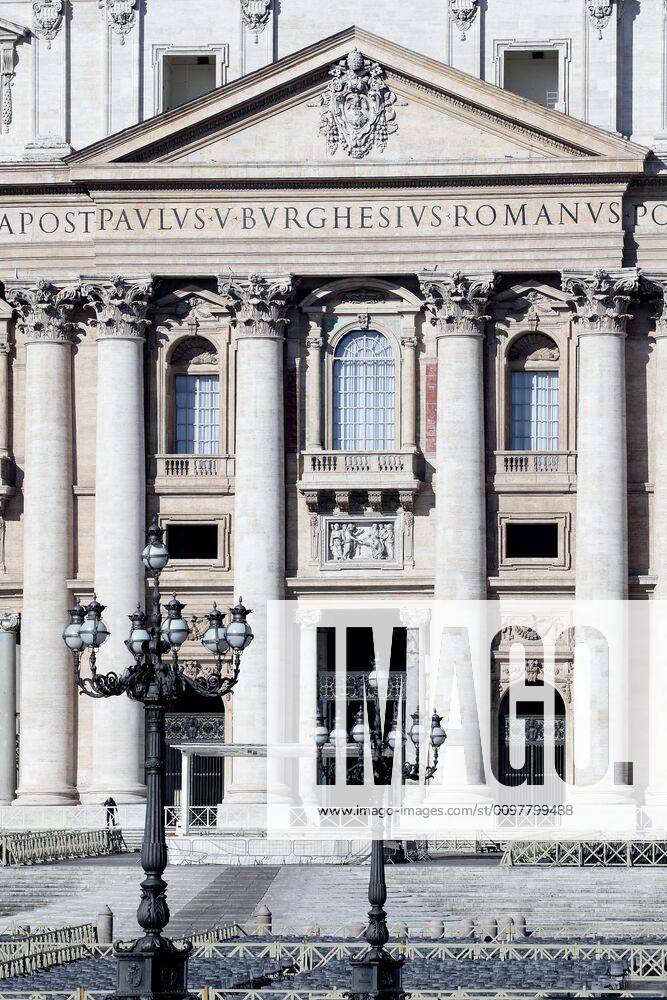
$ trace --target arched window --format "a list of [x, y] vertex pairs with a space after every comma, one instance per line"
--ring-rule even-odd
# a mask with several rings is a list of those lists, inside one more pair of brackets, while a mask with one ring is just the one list
[[559, 429], [559, 367], [560, 355], [556, 343], [547, 336], [539, 334], [529, 334], [519, 338], [510, 349], [510, 449], [520, 451], [558, 451], [560, 438]]
[[333, 362], [333, 446], [335, 450], [355, 451], [359, 450], [380, 451], [395, 448], [396, 395], [395, 362], [393, 350], [387, 338], [378, 331], [353, 330], [342, 337], [336, 347]]
[[184, 341], [176, 347], [171, 359], [171, 365], [174, 377], [174, 450], [175, 454], [200, 455], [218, 455], [220, 447], [220, 412], [218, 358], [213, 344], [201, 337], [193, 337]]

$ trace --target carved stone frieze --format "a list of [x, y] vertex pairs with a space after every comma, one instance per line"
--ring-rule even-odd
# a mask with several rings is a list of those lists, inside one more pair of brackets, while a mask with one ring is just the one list
[[241, 14], [244, 25], [255, 34], [255, 41], [258, 42], [258, 37], [265, 29], [269, 21], [272, 7], [272, 0], [241, 0]]
[[43, 278], [33, 283], [19, 284], [7, 283], [5, 298], [16, 309], [26, 341], [70, 342], [72, 335], [71, 313], [80, 290], [77, 285], [57, 286]]
[[563, 272], [562, 277], [563, 290], [571, 297], [571, 303], [576, 312], [575, 320], [578, 324], [580, 333], [608, 333], [624, 335], [630, 315], [628, 307], [631, 299], [639, 290], [639, 276], [637, 270], [629, 267], [625, 272], [612, 274], [601, 268], [592, 273], [574, 272]]
[[450, 17], [459, 29], [462, 41], [466, 40], [467, 34], [474, 22], [477, 15], [479, 0], [450, 0]]
[[340, 521], [330, 520], [327, 525], [326, 545], [327, 549], [326, 561], [335, 563], [360, 561], [362, 562], [395, 561], [395, 522], [387, 520], [359, 521], [360, 520]]
[[33, 29], [36, 36], [47, 41], [48, 48], [50, 48], [52, 40], [56, 37], [62, 26], [65, 14], [64, 4], [66, 0], [33, 0]]
[[331, 81], [315, 103], [309, 106], [321, 108], [320, 132], [326, 139], [329, 152], [332, 156], [340, 148], [354, 159], [362, 159], [375, 149], [382, 153], [386, 147], [389, 136], [398, 130], [395, 107], [404, 104], [388, 86], [382, 66], [367, 59], [355, 48], [330, 71]]
[[99, 0], [99, 5], [101, 9], [106, 8], [107, 22], [113, 31], [120, 36], [120, 44], [125, 45], [125, 36], [131, 32], [136, 22], [137, 10], [139, 0]]
[[152, 279], [137, 281], [128, 280], [120, 276], [113, 276], [107, 284], [83, 283], [82, 293], [96, 314], [99, 338], [142, 338], [148, 323], [147, 312], [149, 307], [152, 288]]
[[269, 278], [263, 275], [251, 274], [247, 279], [219, 278], [219, 294], [224, 297], [232, 315], [237, 339], [244, 337], [283, 338], [285, 326], [288, 322], [287, 311], [291, 303], [293, 284], [291, 277]]
[[488, 302], [495, 286], [495, 275], [468, 276], [459, 271], [447, 274], [425, 273], [420, 276], [420, 285], [426, 312], [432, 324], [437, 327], [439, 336], [454, 335], [483, 336], [485, 322], [489, 317], [487, 310]]

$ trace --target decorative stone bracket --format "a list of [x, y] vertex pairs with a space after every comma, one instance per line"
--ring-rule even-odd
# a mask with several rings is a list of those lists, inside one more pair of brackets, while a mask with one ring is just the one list
[[16, 46], [18, 42], [28, 34], [28, 29], [0, 18], [0, 98], [2, 129], [3, 133], [8, 133], [13, 120], [13, 106], [12, 87], [15, 74]]
[[33, 0], [33, 29], [36, 36], [45, 40], [49, 49], [53, 40], [58, 34], [62, 26], [65, 16], [65, 0]]
[[[587, 11], [594, 28], [598, 33], [598, 38], [602, 39], [604, 30], [613, 14], [614, 6], [614, 0], [585, 0]], [[617, 0], [619, 7], [622, 7], [623, 0]]]
[[461, 35], [461, 39], [465, 42], [468, 32], [474, 23], [478, 12], [478, 6], [479, 0], [450, 0], [450, 18], [458, 27]]
[[100, 9], [106, 9], [108, 24], [115, 33], [120, 36], [120, 44], [125, 45], [125, 36], [131, 32], [136, 22], [138, 0], [99, 0], [99, 5]]
[[258, 43], [260, 34], [264, 31], [269, 21], [272, 7], [272, 0], [241, 0], [241, 14], [244, 25], [255, 34], [255, 43]]

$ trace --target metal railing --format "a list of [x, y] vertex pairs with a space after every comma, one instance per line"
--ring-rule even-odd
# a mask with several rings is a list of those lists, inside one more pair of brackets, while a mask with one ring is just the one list
[[[199, 832], [206, 832], [215, 831], [217, 827], [217, 806], [190, 806], [189, 811], [189, 830]], [[182, 817], [182, 806], [165, 806], [165, 824], [167, 830], [174, 830], [180, 826]]]
[[[546, 997], [570, 998], [574, 996], [581, 997], [638, 998], [646, 999], [646, 991], [636, 991], [624, 988], [622, 992], [615, 988], [606, 989], [602, 988], [575, 990], [571, 988], [525, 989], [506, 990], [500, 989], [451, 989], [421, 990], [410, 987], [409, 993], [412, 1000], [542, 1000]], [[237, 1000], [345, 1000], [349, 995], [349, 988], [312, 990], [288, 988], [277, 989], [219, 988], [206, 987], [202, 989], [190, 988], [190, 994], [202, 1000], [226, 1000], [230, 998]], [[0, 1000], [101, 1000], [108, 997], [110, 990], [91, 990], [80, 988], [71, 990], [51, 991], [0, 991]]]
[[576, 475], [576, 452], [562, 451], [499, 451], [495, 452], [496, 461], [495, 474], [534, 474], [538, 475], [555, 474]]
[[106, 828], [95, 830], [48, 830], [4, 833], [0, 835], [0, 866], [27, 865], [76, 858], [118, 854], [127, 849], [120, 828]]
[[667, 867], [667, 840], [603, 840], [598, 838], [589, 841], [544, 840], [514, 841], [506, 843], [501, 863], [502, 867], [523, 866], [566, 867]]

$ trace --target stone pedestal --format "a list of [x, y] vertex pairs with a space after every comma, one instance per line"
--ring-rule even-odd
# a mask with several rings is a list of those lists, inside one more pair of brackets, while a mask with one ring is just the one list
[[[95, 529], [95, 587], [99, 600], [106, 606], [105, 617], [111, 636], [98, 653], [99, 672], [120, 671], [132, 661], [124, 644], [129, 632], [128, 615], [145, 600], [144, 571], [140, 556], [145, 543], [145, 510], [144, 375], [143, 360], [145, 319], [151, 285], [149, 281], [129, 283], [117, 277], [104, 285], [84, 285], [83, 290], [96, 314], [98, 334]], [[144, 715], [140, 705], [125, 696], [94, 701], [92, 777], [84, 800], [102, 802], [111, 794], [118, 804], [141, 801], [145, 795], [144, 772]]]
[[61, 638], [71, 601], [66, 584], [72, 573], [72, 410], [70, 325], [68, 315], [76, 290], [59, 288], [41, 280], [33, 285], [7, 285], [7, 299], [17, 308], [26, 338], [26, 424], [30, 430], [25, 443], [23, 613], [21, 659], [21, 755], [18, 803], [22, 805], [58, 805], [74, 803], [74, 678], [71, 657]]

